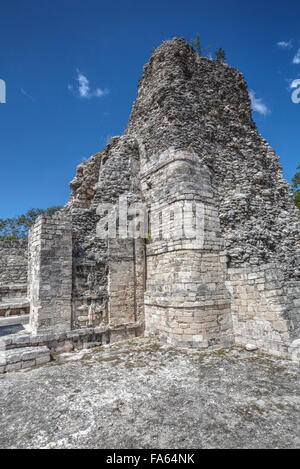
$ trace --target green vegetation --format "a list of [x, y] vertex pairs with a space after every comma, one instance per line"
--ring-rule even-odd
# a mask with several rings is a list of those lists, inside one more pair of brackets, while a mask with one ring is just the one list
[[294, 199], [296, 207], [300, 210], [300, 190], [299, 190], [295, 192]]
[[295, 173], [294, 177], [292, 179], [292, 184], [293, 182], [292, 187], [294, 188], [298, 188], [296, 187], [300, 186], [300, 163], [296, 169], [299, 170], [299, 171]]
[[[207, 50], [211, 48], [211, 46], [208, 46], [202, 50], [200, 40], [200, 36], [201, 35], [197, 34], [196, 38], [192, 40], [191, 41], [192, 46], [193, 46], [196, 51], [196, 52], [200, 57], [204, 55], [202, 54], [207, 51]], [[221, 47], [215, 51], [216, 60], [220, 62], [225, 62], [226, 58], [226, 55], [224, 49], [222, 49]]]
[[225, 62], [226, 58], [225, 51], [221, 48], [220, 48], [215, 52], [216, 58], [216, 60], [221, 62]]
[[61, 206], [54, 206], [47, 209], [29, 209], [26, 213], [16, 217], [12, 218], [2, 219], [0, 217], [0, 240], [4, 240], [25, 239], [27, 238], [29, 228], [33, 225], [38, 217], [43, 214], [48, 216], [52, 216], [56, 212], [62, 208]]
[[212, 46], [208, 46], [202, 50], [201, 47], [200, 41], [200, 37], [198, 33], [196, 37], [194, 40], [191, 40], [191, 44], [192, 44], [196, 51], [199, 56], [202, 56], [204, 52], [210, 48]]

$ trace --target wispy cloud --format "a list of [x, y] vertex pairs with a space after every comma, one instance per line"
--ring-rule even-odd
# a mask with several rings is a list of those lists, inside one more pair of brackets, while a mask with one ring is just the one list
[[299, 48], [296, 54], [293, 59], [293, 63], [296, 64], [300, 64], [300, 48]]
[[78, 73], [77, 77], [78, 85], [78, 91], [80, 96], [84, 98], [86, 98], [90, 96], [90, 90], [89, 81], [78, 69], [77, 73]]
[[287, 41], [281, 41], [277, 42], [277, 46], [282, 49], [291, 49], [293, 46], [293, 41], [291, 40]]
[[250, 98], [253, 111], [255, 111], [265, 116], [271, 112], [267, 106], [263, 101], [261, 98], [257, 98], [256, 95], [256, 93], [252, 90], [250, 90], [249, 93]]
[[70, 91], [75, 94], [84, 99], [90, 99], [93, 97], [97, 97], [99, 98], [104, 96], [108, 94], [109, 92], [108, 88], [102, 89], [101, 88], [91, 89], [90, 84], [90, 83], [87, 77], [77, 69], [76, 85], [69, 84], [68, 87], [69, 91]]
[[34, 98], [22, 88], [20, 90], [21, 94], [25, 96], [31, 100], [34, 101]]

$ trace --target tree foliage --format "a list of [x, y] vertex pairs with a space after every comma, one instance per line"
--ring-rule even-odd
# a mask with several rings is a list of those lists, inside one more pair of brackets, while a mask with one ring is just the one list
[[300, 210], [300, 190], [297, 190], [294, 195], [294, 199], [296, 207]]
[[298, 188], [296, 187], [300, 186], [300, 163], [296, 169], [299, 170], [299, 171], [295, 173], [294, 177], [292, 179], [292, 184], [293, 182], [292, 187], [294, 188]]
[[59, 206], [54, 206], [47, 209], [29, 209], [26, 213], [16, 217], [4, 219], [0, 219], [0, 240], [26, 239], [27, 237], [29, 228], [33, 225], [38, 217], [43, 214], [49, 216], [53, 215], [63, 207]]

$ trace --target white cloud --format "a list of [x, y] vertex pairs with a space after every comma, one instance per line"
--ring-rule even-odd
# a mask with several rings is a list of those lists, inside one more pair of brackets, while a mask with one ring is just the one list
[[290, 41], [283, 41], [277, 42], [277, 46], [282, 49], [291, 49], [293, 47], [293, 43], [292, 40], [288, 40]]
[[76, 87], [70, 84], [68, 86], [69, 91], [70, 91], [76, 94], [80, 97], [84, 99], [89, 99], [93, 97], [102, 97], [108, 94], [110, 90], [106, 89], [97, 88], [93, 91], [90, 86], [90, 83], [87, 77], [80, 72], [80, 70], [77, 70], [77, 75], [76, 80], [77, 82]]
[[293, 59], [293, 63], [296, 64], [300, 64], [300, 50], [299, 48], [296, 54]]
[[256, 93], [252, 90], [250, 90], [249, 93], [250, 98], [253, 111], [255, 111], [265, 116], [270, 113], [270, 111], [267, 106], [268, 105], [264, 104], [262, 99], [256, 97]]
[[84, 98], [89, 97], [90, 93], [90, 90], [89, 81], [78, 69], [77, 74], [78, 72], [77, 78], [78, 84], [79, 82], [78, 89], [79, 95]]
[[99, 97], [101, 97], [107, 94], [108, 94], [108, 89], [105, 89], [103, 90], [99, 88], [97, 88], [94, 92], [94, 96]]

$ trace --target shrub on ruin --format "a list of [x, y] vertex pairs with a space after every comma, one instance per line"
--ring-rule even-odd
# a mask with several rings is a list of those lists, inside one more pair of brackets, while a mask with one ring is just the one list
[[225, 62], [226, 58], [226, 56], [225, 51], [221, 48], [220, 48], [215, 52], [216, 58], [216, 60], [220, 62]]
[[200, 36], [201, 35], [197, 34], [196, 38], [192, 40], [191, 39], [191, 43], [195, 50], [198, 55], [198, 56], [202, 56], [204, 52], [208, 50], [211, 46], [208, 46], [202, 50], [201, 47], [200, 40]]

